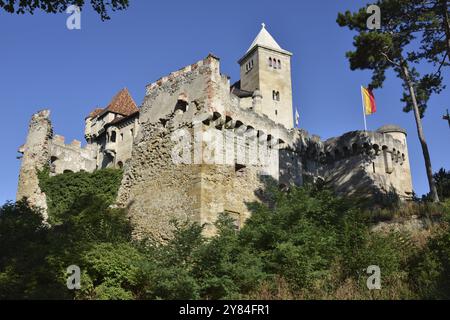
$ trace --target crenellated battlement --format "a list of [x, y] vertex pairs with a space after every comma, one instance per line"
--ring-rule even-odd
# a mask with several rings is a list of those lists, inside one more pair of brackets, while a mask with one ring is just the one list
[[181, 78], [186, 76], [196, 71], [205, 66], [209, 66], [212, 62], [217, 61], [217, 62], [221, 60], [213, 54], [209, 54], [207, 57], [197, 62], [190, 65], [184, 67], [176, 71], [172, 72], [168, 75], [162, 77], [156, 81], [147, 85], [146, 88], [146, 94], [149, 95], [155, 90], [163, 86], [178, 80]]
[[368, 131], [354, 131], [345, 134], [339, 137], [329, 139], [324, 142], [323, 147], [323, 154], [326, 158], [326, 162], [338, 161], [352, 156], [364, 153], [374, 156], [380, 156], [382, 152], [389, 152], [396, 159], [396, 163], [404, 161], [407, 155], [407, 146], [401, 141], [392, 137], [389, 133], [384, 133]]

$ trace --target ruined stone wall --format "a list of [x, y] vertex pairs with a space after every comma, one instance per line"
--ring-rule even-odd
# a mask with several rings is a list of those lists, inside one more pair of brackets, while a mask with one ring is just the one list
[[65, 144], [65, 137], [56, 134], [55, 137], [51, 140], [50, 149], [51, 156], [50, 161], [50, 168], [51, 174], [55, 175], [63, 173], [68, 171], [73, 172], [77, 172], [81, 171], [92, 172], [97, 169], [96, 162], [96, 151], [95, 146], [89, 144], [83, 148], [81, 146], [81, 142], [77, 140], [72, 141], [70, 144]]
[[[227, 212], [235, 218], [237, 226], [241, 226], [250, 215], [248, 203], [261, 200], [260, 190], [265, 188], [264, 176], [278, 178], [278, 165], [274, 162], [271, 167], [262, 169], [259, 164], [241, 163], [237, 160], [238, 154], [248, 154], [250, 146], [256, 145], [251, 141], [260, 140], [278, 148], [292, 138], [288, 130], [265, 116], [240, 108], [238, 100], [230, 94], [228, 78], [220, 74], [219, 60], [209, 55], [206, 59], [161, 79], [147, 87], [147, 93], [139, 115], [141, 128], [133, 145], [132, 156], [125, 166], [124, 178], [119, 193], [118, 203], [128, 208], [137, 236], [149, 234], [160, 239], [167, 239], [171, 234], [170, 221], [176, 219], [195, 221], [205, 226], [205, 233], [210, 236], [215, 230], [213, 225], [220, 213]], [[207, 154], [216, 156], [215, 151], [207, 150], [202, 145], [199, 163], [191, 153], [192, 164], [178, 164], [173, 162], [173, 153], [177, 146], [177, 140], [173, 138], [173, 133], [178, 130], [184, 130], [194, 144], [198, 137], [199, 127], [201, 132], [224, 137], [231, 132], [237, 136], [232, 144], [226, 144], [217, 153], [224, 158], [227, 148], [235, 148], [233, 164], [210, 164], [205, 161]]]
[[206, 112], [211, 106], [210, 101], [214, 97], [209, 93], [213, 70], [218, 64], [213, 56], [208, 58], [161, 79], [147, 87], [147, 92], [139, 114], [140, 129], [134, 142], [131, 159], [125, 164], [124, 176], [118, 197], [118, 204], [128, 208], [131, 220], [135, 227], [134, 231], [136, 237], [150, 235], [159, 239], [167, 239], [171, 233], [170, 223], [172, 219], [200, 222], [201, 190], [201, 165], [173, 163], [172, 154], [177, 142], [172, 140], [172, 133], [178, 129], [186, 129], [193, 135], [192, 127], [194, 116]]
[[38, 170], [42, 170], [49, 162], [50, 158], [51, 141], [53, 132], [50, 117], [50, 110], [43, 110], [33, 115], [31, 119], [25, 145], [19, 151], [23, 153], [16, 199], [19, 200], [26, 198], [31, 205], [42, 209], [45, 217], [47, 208], [46, 197], [39, 187]]

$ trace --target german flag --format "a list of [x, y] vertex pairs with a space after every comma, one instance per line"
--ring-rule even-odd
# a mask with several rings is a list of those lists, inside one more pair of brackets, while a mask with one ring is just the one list
[[361, 85], [361, 91], [364, 109], [365, 115], [370, 115], [376, 112], [376, 104], [374, 96], [372, 92], [369, 88], [365, 88]]

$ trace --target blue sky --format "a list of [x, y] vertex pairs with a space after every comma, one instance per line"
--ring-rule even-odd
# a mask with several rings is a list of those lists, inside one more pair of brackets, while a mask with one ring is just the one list
[[[292, 64], [294, 104], [300, 110], [300, 126], [325, 139], [346, 132], [363, 128], [360, 91], [360, 85], [369, 83], [370, 72], [351, 71], [344, 53], [352, 48], [353, 33], [338, 26], [335, 21], [338, 12], [357, 9], [369, 2], [354, 0], [332, 0], [308, 1], [280, 0], [275, 2], [262, 0], [237, 1], [233, 0], [221, 1], [194, 0], [188, 1], [155, 1], [131, 0], [131, 7], [126, 11], [114, 13], [110, 21], [104, 22], [88, 8], [82, 12], [81, 30], [69, 31], [66, 27], [67, 14], [40, 14], [20, 16], [0, 12], [0, 107], [2, 111], [1, 139], [0, 204], [15, 197], [20, 162], [16, 159], [18, 146], [24, 143], [29, 119], [35, 111], [50, 107], [55, 132], [65, 136], [67, 141], [74, 139], [83, 140], [84, 118], [94, 107], [107, 105], [113, 95], [123, 87], [127, 87], [138, 104], [143, 100], [145, 85], [171, 72], [205, 57], [210, 52], [220, 57], [222, 73], [228, 74], [233, 81], [238, 79], [239, 68], [236, 62], [245, 52], [260, 29], [261, 23], [265, 22], [269, 31], [283, 48], [294, 53]], [[407, 129], [414, 188], [419, 195], [428, 191], [422, 153], [418, 140], [412, 113], [402, 113], [401, 94], [401, 83], [393, 74], [389, 74], [384, 88], [375, 92], [379, 112], [368, 118], [368, 129], [375, 129], [386, 123], [395, 123]], [[423, 123], [430, 150], [434, 170], [444, 167], [450, 170], [450, 127], [440, 118], [449, 106], [450, 90], [449, 86], [441, 95], [432, 97]], [[449, 85], [450, 73], [447, 68], [444, 75]]]

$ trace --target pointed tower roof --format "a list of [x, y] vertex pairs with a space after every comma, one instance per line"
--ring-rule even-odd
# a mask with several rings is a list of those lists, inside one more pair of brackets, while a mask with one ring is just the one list
[[116, 95], [112, 100], [106, 109], [108, 111], [120, 114], [126, 116], [127, 116], [137, 111], [138, 111], [138, 109], [133, 99], [126, 88], [124, 88], [118, 93]]
[[284, 51], [268, 31], [267, 31], [265, 23], [262, 23], [262, 27], [260, 31], [247, 51], [247, 53], [253, 49], [254, 47], [258, 45], [264, 47], [274, 49], [278, 51]]
[[268, 31], [267, 31], [265, 23], [262, 23], [262, 27], [260, 31], [246, 52], [243, 58], [242, 57], [239, 61], [240, 64], [256, 47], [260, 47], [276, 51], [284, 54], [291, 55], [292, 55], [292, 53], [281, 48], [281, 47]]
[[136, 104], [130, 94], [128, 90], [124, 88], [115, 95], [107, 107], [103, 109], [94, 109], [87, 118], [93, 118], [97, 116], [101, 116], [107, 113], [107, 112], [111, 112], [119, 114], [125, 117], [135, 113], [135, 112], [139, 111]]

